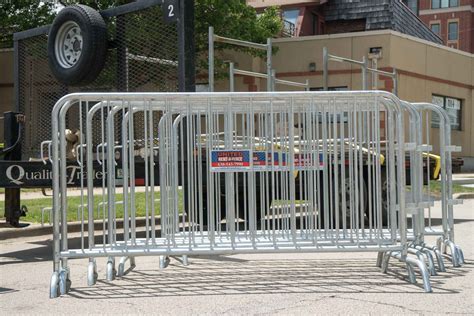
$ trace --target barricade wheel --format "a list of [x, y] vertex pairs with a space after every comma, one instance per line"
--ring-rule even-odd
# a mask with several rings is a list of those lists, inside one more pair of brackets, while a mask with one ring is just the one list
[[49, 65], [53, 74], [60, 82], [70, 85], [86, 84], [91, 82], [97, 77], [104, 66], [107, 52], [107, 30], [105, 22], [101, 15], [93, 9], [84, 5], [72, 5], [61, 10], [53, 22], [48, 37], [48, 55]]

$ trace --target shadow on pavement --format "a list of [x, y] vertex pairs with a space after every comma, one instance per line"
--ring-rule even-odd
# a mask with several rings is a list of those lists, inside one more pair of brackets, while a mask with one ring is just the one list
[[[379, 268], [375, 267], [375, 259], [337, 259], [251, 260], [245, 260], [222, 256], [205, 258], [190, 258], [190, 266], [183, 266], [174, 260], [166, 270], [141, 270], [139, 261], [137, 257], [137, 267], [127, 275], [112, 282], [100, 280], [92, 287], [74, 286], [69, 296], [85, 300], [118, 299], [141, 297], [228, 295], [291, 293], [403, 293], [424, 294], [420, 279], [417, 275], [418, 284], [414, 285], [406, 282], [406, 272], [403, 265], [393, 260], [387, 275], [381, 273]], [[448, 271], [431, 278], [434, 294], [450, 294], [459, 293], [462, 289], [446, 289], [444, 285], [446, 280], [454, 277], [461, 278], [474, 268], [469, 264], [463, 267], [454, 269], [448, 266]]]

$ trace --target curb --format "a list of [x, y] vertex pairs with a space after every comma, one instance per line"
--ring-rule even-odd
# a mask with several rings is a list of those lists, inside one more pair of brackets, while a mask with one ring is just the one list
[[[52, 238], [53, 232], [53, 227], [48, 225], [42, 226], [39, 224], [30, 224], [29, 226], [22, 228], [18, 228], [9, 226], [6, 222], [1, 222], [0, 233], [0, 240], [5, 240], [24, 237], [28, 237], [45, 236], [50, 235]], [[69, 222], [68, 225], [68, 233], [74, 233], [81, 232], [82, 227], [81, 222]], [[96, 220], [94, 222], [94, 231], [102, 231], [104, 222]], [[144, 227], [146, 223], [145, 217], [141, 217], [136, 219], [136, 226]], [[123, 220], [116, 220], [117, 229], [123, 228]], [[155, 217], [155, 225], [161, 225], [161, 217]], [[86, 233], [88, 229], [88, 224], [85, 222], [83, 227]]]

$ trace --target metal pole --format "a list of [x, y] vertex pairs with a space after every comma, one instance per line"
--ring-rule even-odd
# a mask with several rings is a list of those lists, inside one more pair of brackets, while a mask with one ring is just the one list
[[362, 89], [364, 90], [368, 90], [367, 72], [368, 64], [367, 65], [367, 60], [366, 56], [363, 56], [362, 61], [363, 62], [362, 69]]
[[327, 47], [323, 47], [323, 90], [326, 91], [328, 90], [328, 52]]
[[[372, 72], [372, 90], [377, 90], [378, 86], [378, 73], [376, 72]], [[377, 58], [373, 58], [372, 61], [372, 67], [373, 69], [377, 69], [378, 67], [377, 62]]]
[[[4, 156], [4, 160], [11, 161], [21, 160], [21, 141], [17, 142], [18, 138], [21, 136], [20, 127], [19, 113], [13, 112], [4, 112], [4, 128], [5, 148], [11, 148], [13, 149]], [[21, 211], [20, 188], [5, 188], [5, 198], [4, 202], [6, 223], [7, 222], [14, 227], [20, 227], [20, 216], [24, 216]], [[15, 145], [16, 143], [16, 147], [12, 147]]]
[[[267, 84], [267, 91], [274, 91], [272, 76], [272, 38], [268, 38], [267, 41], [267, 73], [268, 77]], [[273, 90], [272, 88], [273, 86]]]
[[235, 63], [231, 62], [229, 64], [229, 90], [230, 92], [234, 92], [235, 90], [234, 73], [234, 64]]
[[305, 82], [306, 84], [305, 92], [306, 91], [310, 91], [310, 86], [309, 81], [307, 78]]
[[208, 55], [209, 61], [208, 59], [209, 66], [208, 64], [209, 88], [209, 92], [214, 92], [214, 30], [212, 26], [210, 26], [209, 29], [209, 42]]
[[268, 79], [268, 80], [270, 83], [270, 91], [275, 91], [276, 72], [276, 70], [274, 69], [271, 70], [271, 75]]
[[393, 92], [397, 97], [398, 95], [398, 73], [397, 69], [394, 68], [393, 75], [393, 84], [394, 82]]

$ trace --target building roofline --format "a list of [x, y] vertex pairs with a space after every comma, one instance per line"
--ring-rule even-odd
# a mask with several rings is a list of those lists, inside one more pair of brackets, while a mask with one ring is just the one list
[[272, 41], [275, 43], [298, 42], [302, 41], [323, 40], [343, 38], [358, 37], [370, 36], [385, 35], [391, 35], [396, 36], [408, 39], [417, 42], [425, 44], [437, 48], [442, 49], [453, 52], [463, 55], [467, 57], [474, 57], [474, 54], [460, 50], [449, 47], [441, 44], [434, 43], [430, 41], [418, 38], [414, 36], [410, 35], [404, 34], [400, 32], [388, 29], [383, 30], [379, 30], [356, 32], [333, 34], [321, 35], [307, 36], [288, 38], [277, 38]]
[[404, 8], [406, 12], [407, 10], [410, 15], [415, 18], [430, 32], [434, 35], [442, 42], [444, 41], [440, 35], [433, 32], [430, 27], [427, 26], [423, 20], [406, 5], [403, 1], [399, 0], [398, 1], [399, 5], [400, 3]]

